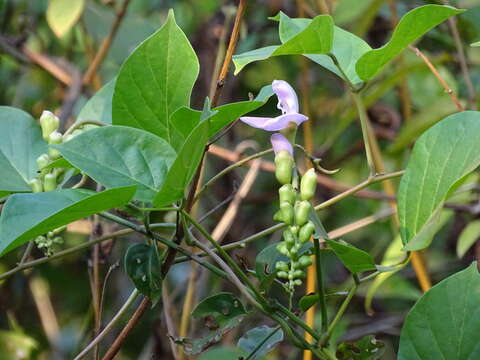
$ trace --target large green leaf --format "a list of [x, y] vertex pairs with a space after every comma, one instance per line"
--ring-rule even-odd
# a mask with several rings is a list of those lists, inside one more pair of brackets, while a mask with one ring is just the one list
[[144, 201], [151, 201], [164, 182], [166, 175], [176, 156], [175, 152], [165, 140], [154, 135], [138, 129], [120, 126], [108, 126], [90, 130], [75, 137], [64, 144], [55, 146], [68, 161], [96, 181], [108, 188], [134, 185], [138, 186], [135, 198]]
[[21, 192], [32, 191], [28, 181], [37, 176], [37, 170], [36, 159], [42, 154], [47, 153], [48, 149], [46, 143], [43, 139], [39, 127], [30, 115], [18, 109], [12, 107], [0, 106], [0, 169], [1, 174], [0, 179], [0, 191], [17, 192]]
[[46, 13], [47, 22], [57, 37], [61, 38], [72, 28], [79, 19], [83, 11], [85, 4], [85, 0], [74, 0], [70, 1], [58, 0], [49, 0], [48, 7]]
[[462, 13], [464, 10], [457, 9], [450, 6], [436, 5], [426, 5], [414, 9], [407, 13], [400, 21], [395, 29], [389, 42], [380, 48], [368, 51], [358, 59], [356, 66], [356, 70], [360, 78], [365, 81], [369, 80], [379, 73], [384, 66], [393, 59], [408, 46], [431, 29], [452, 16]]
[[272, 350], [277, 345], [282, 341], [284, 336], [283, 331], [279, 328], [271, 328], [265, 325], [263, 325], [249, 330], [238, 340], [238, 347], [245, 351], [246, 354], [253, 354], [248, 359], [254, 360], [258, 359], [262, 357]]
[[0, 255], [3, 255], [37, 236], [45, 234], [49, 231], [99, 212], [125, 205], [131, 199], [135, 192], [135, 187], [124, 187], [107, 190], [99, 193], [81, 189], [69, 189], [38, 193], [16, 194], [10, 196], [4, 206], [0, 219]]
[[161, 296], [162, 285], [161, 264], [159, 260], [158, 248], [154, 245], [140, 244], [132, 244], [127, 250], [125, 254], [124, 263], [125, 270], [137, 289], [143, 294], [149, 297], [154, 305], [157, 303]]
[[207, 118], [206, 120], [197, 125], [184, 142], [173, 164], [166, 175], [165, 182], [155, 197], [154, 202], [155, 206], [161, 206], [170, 204], [183, 198], [185, 190], [191, 182], [202, 159], [209, 136], [209, 122]]
[[199, 64], [196, 55], [187, 38], [175, 21], [173, 12], [170, 12], [167, 21], [162, 28], [142, 43], [124, 63], [117, 78], [113, 100], [113, 124], [135, 127], [154, 133], [170, 142], [171, 132], [170, 116], [180, 107], [189, 105], [191, 92], [199, 71]]
[[238, 326], [247, 313], [246, 309], [239, 299], [230, 293], [222, 292], [207, 298], [201, 301], [192, 312], [193, 318], [203, 321], [203, 324], [206, 329], [204, 336], [198, 339], [179, 339], [178, 342], [184, 346], [185, 352], [191, 355], [196, 355], [212, 345], [220, 341], [223, 335], [234, 327]]
[[377, 270], [373, 259], [371, 255], [364, 251], [357, 248], [352, 245], [342, 241], [326, 240], [327, 243], [332, 249], [343, 264], [354, 274], [366, 271], [373, 270]]
[[436, 224], [443, 204], [449, 194], [463, 178], [480, 165], [480, 143], [477, 138], [480, 131], [480, 112], [470, 111], [465, 111], [448, 116], [425, 132], [416, 143], [404, 175], [401, 180], [398, 195], [398, 209], [400, 221], [400, 232], [406, 250], [417, 250], [427, 247], [438, 228]]
[[[338, 67], [329, 55], [319, 54], [307, 54], [306, 57], [329, 70], [342, 78], [347, 78], [352, 84], [356, 84], [362, 81], [356, 73], [355, 65], [358, 59], [371, 48], [365, 41], [355, 35], [336, 26], [334, 28], [332, 48], [330, 52], [338, 61]], [[295, 18], [291, 18], [281, 12], [278, 17], [279, 23], [279, 36], [282, 43], [287, 41], [305, 28], [311, 21], [311, 19]]]
[[112, 124], [112, 99], [114, 91], [115, 85], [115, 78], [106, 84], [89, 99], [80, 112], [77, 118], [77, 122], [88, 121], [92, 120], [101, 122], [107, 124]]
[[272, 56], [302, 54], [324, 54], [331, 51], [333, 39], [333, 21], [331, 17], [327, 15], [319, 15], [313, 19], [303, 30], [290, 38], [281, 45], [270, 46], [250, 51], [233, 57], [233, 61], [235, 65], [235, 74], [238, 74], [247, 64], [257, 61], [267, 59]]
[[434, 286], [416, 303], [407, 316], [401, 332], [398, 360], [435, 360], [439, 359], [452, 360], [480, 359], [480, 348], [478, 338], [480, 331], [480, 276], [478, 272], [476, 263], [472, 263], [468, 268], [451, 276]]

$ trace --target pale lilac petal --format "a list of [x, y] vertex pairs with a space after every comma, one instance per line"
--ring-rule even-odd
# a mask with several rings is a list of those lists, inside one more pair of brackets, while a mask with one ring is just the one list
[[298, 99], [296, 94], [293, 88], [286, 81], [282, 80], [274, 80], [272, 83], [272, 88], [274, 92], [277, 96], [279, 100], [277, 107], [281, 110], [283, 114], [294, 113], [298, 113], [299, 109]]
[[279, 151], [286, 150], [293, 155], [293, 148], [291, 144], [284, 135], [283, 135], [279, 133], [274, 133], [271, 137], [271, 141], [273, 149], [276, 155]]
[[266, 124], [274, 118], [266, 117], [240, 117], [240, 120], [245, 123], [253, 127], [263, 129]]
[[272, 118], [261, 127], [263, 129], [269, 131], [278, 131], [285, 128], [289, 125], [290, 121], [299, 125], [303, 122], [309, 118], [304, 115], [296, 113], [288, 114], [279, 116], [275, 118]]

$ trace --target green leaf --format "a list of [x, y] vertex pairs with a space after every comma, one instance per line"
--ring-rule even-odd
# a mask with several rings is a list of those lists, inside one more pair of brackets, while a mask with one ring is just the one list
[[458, 257], [461, 259], [474, 243], [479, 239], [480, 235], [480, 220], [474, 220], [467, 225], [461, 233], [457, 242], [456, 252]]
[[317, 294], [309, 294], [300, 298], [299, 302], [299, 306], [302, 311], [302, 312], [306, 312], [307, 310], [313, 306], [318, 303], [319, 299], [319, 295]]
[[270, 46], [250, 51], [233, 57], [233, 61], [235, 65], [235, 75], [239, 73], [245, 66], [252, 62], [268, 59], [269, 57], [282, 55], [317, 54], [323, 54], [331, 51], [333, 39], [333, 19], [328, 15], [318, 15], [301, 31], [287, 40], [281, 45]]
[[125, 254], [124, 263], [125, 270], [137, 289], [143, 294], [147, 296], [151, 299], [153, 306], [157, 303], [161, 296], [162, 285], [161, 266], [158, 251], [156, 246], [151, 246], [144, 244], [132, 244], [127, 250]]
[[416, 303], [407, 316], [401, 332], [398, 360], [430, 360], [444, 359], [453, 360], [480, 359], [480, 351], [477, 334], [480, 334], [480, 309], [478, 305], [480, 301], [480, 277], [475, 261], [468, 268], [453, 275], [442, 281], [433, 287]]
[[359, 58], [356, 64], [356, 71], [361, 79], [365, 81], [369, 80], [376, 76], [385, 65], [392, 60], [408, 46], [434, 27], [453, 16], [465, 11], [457, 9], [450, 6], [436, 5], [425, 5], [414, 9], [405, 14], [396, 27], [389, 42], [380, 48], [369, 51]]
[[46, 13], [47, 22], [57, 37], [62, 38], [76, 23], [82, 14], [85, 4], [85, 0], [72, 0], [68, 1], [62, 0], [49, 0], [48, 7]]
[[166, 175], [165, 182], [155, 197], [154, 201], [154, 205], [159, 207], [170, 204], [183, 198], [185, 190], [188, 186], [193, 178], [200, 163], [203, 157], [204, 151], [209, 138], [209, 121], [207, 120], [202, 122], [195, 128], [184, 142], [173, 164]]
[[374, 335], [368, 335], [357, 341], [353, 342], [346, 342], [339, 345], [336, 354], [338, 360], [381, 360], [385, 351], [385, 347], [384, 343], [376, 339]]
[[36, 160], [40, 155], [48, 152], [47, 143], [43, 140], [39, 126], [31, 116], [21, 110], [12, 107], [0, 106], [0, 167], [1, 171], [0, 182], [0, 191], [17, 192], [30, 192], [31, 188], [28, 182], [37, 176], [37, 170]]
[[438, 228], [436, 224], [443, 204], [448, 196], [465, 177], [480, 165], [480, 143], [477, 138], [480, 131], [480, 112], [467, 111], [454, 114], [444, 119], [426, 131], [419, 139], [415, 145], [405, 173], [401, 180], [398, 195], [398, 209], [400, 221], [400, 232], [406, 250], [419, 250], [428, 246]]
[[364, 251], [357, 248], [352, 245], [345, 242], [336, 241], [332, 240], [326, 240], [327, 243], [332, 249], [343, 264], [354, 274], [366, 271], [373, 270], [377, 270], [373, 259], [371, 255]]
[[267, 326], [263, 325], [249, 330], [238, 340], [238, 346], [248, 354], [251, 354], [255, 349], [255, 353], [248, 359], [254, 360], [258, 359], [265, 355], [278, 345], [283, 340], [284, 336], [283, 331], [279, 328], [275, 329]]
[[144, 201], [151, 201], [164, 182], [168, 170], [177, 156], [174, 151], [166, 141], [154, 135], [138, 129], [120, 126], [107, 126], [90, 130], [77, 136], [63, 144], [55, 146], [68, 161], [97, 182], [109, 188], [133, 185], [138, 186], [135, 198]]
[[112, 99], [114, 91], [116, 79], [110, 81], [99, 90], [89, 99], [80, 112], [77, 118], [76, 122], [89, 121], [98, 121], [107, 124], [112, 124]]
[[177, 342], [183, 345], [186, 353], [190, 355], [194, 355], [198, 354], [213, 344], [219, 342], [224, 334], [235, 327], [238, 326], [247, 313], [242, 303], [232, 293], [222, 292], [207, 298], [201, 301], [192, 312], [192, 316], [196, 319], [201, 319], [204, 325], [207, 329], [205, 335], [199, 339], [179, 339]]
[[313, 235], [314, 239], [329, 239], [329, 236], [320, 219], [317, 213], [313, 207], [311, 207], [309, 213], [309, 219], [314, 225], [315, 229]]
[[239, 349], [231, 347], [223, 346], [219, 346], [208, 350], [202, 353], [198, 358], [198, 360], [213, 360], [226, 359], [224, 360], [233, 359], [237, 359], [240, 357], [245, 355], [244, 352]]
[[16, 194], [10, 196], [4, 206], [0, 218], [0, 256], [22, 245], [35, 237], [72, 222], [103, 211], [125, 205], [132, 197], [135, 192], [135, 187], [124, 187], [104, 191], [99, 193], [81, 189], [69, 189], [38, 193]]
[[171, 139], [171, 124], [169, 120], [172, 114], [181, 107], [189, 105], [191, 92], [199, 71], [199, 65], [197, 57], [186, 36], [178, 26], [171, 11], [164, 26], [140, 45], [125, 62], [120, 70], [116, 83], [113, 98], [113, 124], [129, 126], [143, 129], [164, 138], [170, 143]]
[[[365, 41], [355, 35], [336, 26], [334, 27], [332, 48], [330, 52], [338, 61], [339, 67], [335, 64], [330, 56], [321, 54], [310, 54], [305, 56], [314, 62], [322, 66], [344, 79], [346, 74], [347, 80], [354, 84], [362, 82], [356, 72], [355, 65], [358, 59], [371, 48]], [[294, 36], [305, 28], [311, 21], [311, 19], [295, 18], [291, 18], [281, 12], [279, 15], [279, 35], [282, 43]]]

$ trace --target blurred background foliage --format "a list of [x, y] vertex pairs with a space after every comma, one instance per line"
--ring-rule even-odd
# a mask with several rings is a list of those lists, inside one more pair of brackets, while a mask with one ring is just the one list
[[[48, 15], [49, 0], [0, 0], [0, 104], [18, 107], [37, 117], [45, 109], [57, 112], [64, 107], [72, 90], [38, 62], [39, 55], [72, 76], [85, 71], [111, 27], [121, 0], [70, 0], [63, 3], [79, 9], [69, 26], [62, 12]], [[71, 358], [92, 339], [91, 274], [91, 253], [86, 251], [38, 267], [0, 283], [0, 360]], [[68, 121], [73, 122], [88, 98], [116, 75], [121, 64], [137, 45], [162, 25], [170, 8], [174, 9], [177, 22], [187, 35], [199, 57], [201, 70], [192, 99], [192, 106], [198, 109], [214, 85], [217, 53], [224, 51], [235, 12], [236, 1], [206, 0], [133, 0], [106, 57], [92, 84], [76, 96]], [[447, 115], [457, 111], [454, 103], [421, 59], [407, 49], [402, 56], [385, 70], [364, 92], [369, 113], [390, 172], [404, 168], [414, 141], [426, 129]], [[331, 177], [335, 184], [354, 185], [366, 178], [368, 171], [365, 163], [362, 138], [352, 103], [340, 80], [319, 66], [308, 62], [305, 68], [315, 155], [320, 156], [324, 167], [342, 169]], [[373, 302], [374, 314], [368, 316], [363, 305], [369, 284], [363, 284], [337, 331], [337, 341], [352, 341], [372, 333], [385, 343], [384, 359], [394, 359], [400, 330], [405, 314], [421, 294], [412, 267], [408, 266], [380, 285]], [[469, 10], [456, 19], [474, 92], [470, 93], [461, 68], [458, 47], [447, 22], [432, 30], [416, 45], [427, 55], [452, 90], [468, 109], [476, 109], [480, 75], [480, 49], [469, 46], [480, 39], [480, 0], [457, 0], [449, 4]], [[478, 178], [475, 174], [466, 183], [471, 191], [455, 199], [455, 206], [445, 211], [444, 225], [425, 255], [432, 280], [436, 282], [469, 264], [480, 252], [480, 247], [474, 244], [480, 233], [478, 225], [462, 232], [478, 215]], [[379, 47], [388, 40], [396, 20], [412, 8], [429, 3], [445, 3], [441, 1], [402, 0], [328, 0], [336, 24], [362, 37], [373, 47]], [[267, 19], [281, 10], [293, 18], [299, 15], [298, 3], [303, 3], [306, 16], [312, 17], [319, 13], [318, 1], [259, 0], [248, 2], [236, 54], [277, 42], [276, 22]], [[278, 57], [249, 66], [236, 77], [229, 74], [219, 103], [244, 100], [274, 79], [286, 79], [296, 88], [303, 103], [305, 93], [301, 91], [301, 63], [299, 57]], [[272, 224], [272, 215], [276, 210], [276, 184], [272, 173], [260, 172], [223, 243], [239, 240]], [[161, 304], [149, 311], [127, 341], [118, 359], [173, 359]], [[119, 263], [129, 243], [140, 238], [131, 235], [102, 246], [101, 271], [105, 275], [108, 271], [103, 318], [106, 323], [124, 301], [132, 287]], [[349, 197], [319, 214], [329, 232], [376, 213], [387, 207], [380, 185], [374, 185], [368, 198]], [[378, 263], [395, 236], [387, 218], [347, 233], [343, 238], [374, 255]], [[250, 316], [237, 328], [228, 333], [225, 339], [197, 358], [203, 360], [236, 358], [240, 353], [235, 344], [243, 332], [258, 325], [271, 324], [262, 316]], [[170, 315], [175, 323], [179, 322], [191, 267], [188, 262], [173, 267], [166, 282], [170, 303]], [[230, 196], [241, 182], [247, 170], [240, 169], [224, 178], [208, 191], [197, 212], [202, 215]], [[269, 134], [237, 123], [217, 145], [232, 151], [244, 140], [254, 140], [260, 150], [269, 147]], [[326, 254], [327, 288], [332, 292], [345, 289], [348, 284], [348, 273], [334, 257]], [[197, 289], [194, 302], [221, 290], [234, 290], [232, 286], [196, 269]], [[250, 268], [254, 267], [255, 256], [268, 244], [280, 239], [279, 233], [236, 251], [236, 256]], [[302, 355], [286, 341], [268, 355], [268, 359], [298, 359]], [[88, 240], [88, 231], [80, 227], [69, 229], [64, 248]], [[205, 173], [206, 180], [228, 165], [224, 159], [209, 155]], [[1, 273], [16, 265], [20, 254], [14, 253], [0, 259]], [[317, 202], [330, 198], [339, 191], [336, 187], [321, 186], [317, 193]], [[205, 219], [205, 225], [212, 230], [222, 215], [221, 209]], [[276, 101], [272, 100], [256, 113], [270, 115], [276, 113]], [[200, 332], [202, 324], [194, 322], [190, 335]], [[329, 302], [332, 312], [339, 304], [333, 296]], [[463, 243], [462, 251], [455, 251], [461, 234]], [[102, 344], [112, 342], [113, 333]], [[33, 256], [42, 255], [35, 249]]]

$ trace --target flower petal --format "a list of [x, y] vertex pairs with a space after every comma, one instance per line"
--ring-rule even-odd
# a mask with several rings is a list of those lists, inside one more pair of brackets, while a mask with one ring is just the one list
[[263, 129], [268, 122], [274, 119], [275, 118], [265, 117], [240, 117], [240, 120], [245, 123], [253, 127]]
[[283, 135], [279, 133], [274, 133], [271, 137], [271, 141], [273, 149], [276, 155], [279, 151], [286, 150], [293, 155], [293, 148], [291, 144], [284, 135]]
[[272, 83], [272, 88], [274, 92], [277, 96], [279, 100], [277, 107], [281, 110], [283, 114], [294, 113], [298, 113], [299, 109], [298, 99], [296, 94], [293, 88], [286, 81], [282, 80], [274, 80]]
[[292, 114], [287, 114], [279, 116], [275, 118], [272, 118], [261, 127], [263, 129], [269, 131], [278, 131], [283, 129], [287, 127], [291, 121], [299, 125], [303, 122], [309, 118], [304, 115], [296, 113], [290, 113]]

